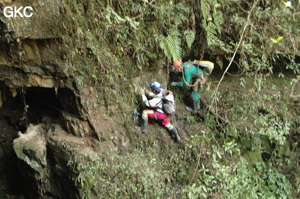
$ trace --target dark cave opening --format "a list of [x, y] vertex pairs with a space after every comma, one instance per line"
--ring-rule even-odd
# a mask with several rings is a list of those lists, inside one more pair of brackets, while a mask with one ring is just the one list
[[15, 92], [16, 97], [13, 97], [12, 91], [8, 91], [7, 87], [3, 93], [3, 97], [5, 100], [1, 109], [0, 110], [0, 117], [5, 119], [10, 125], [14, 127], [16, 131], [20, 131], [24, 133], [29, 123], [36, 124], [46, 122], [50, 122], [55, 123], [59, 121], [60, 110], [62, 112], [62, 106], [56, 93], [54, 88], [48, 88], [32, 87], [25, 90], [21, 89], [17, 89]]
[[60, 111], [62, 111], [62, 106], [60, 102], [57, 94], [54, 89], [55, 88], [43, 88], [35, 87], [27, 90], [25, 95], [24, 98], [23, 104], [25, 105], [24, 110], [28, 111], [27, 112], [28, 123], [31, 123], [36, 124], [49, 121], [54, 122], [58, 122], [59, 114], [60, 116]]
[[[13, 148], [13, 142], [18, 136], [18, 132], [20, 131], [24, 133], [31, 122], [31, 124], [48, 123], [46, 124], [60, 123], [61, 118], [60, 116], [62, 111], [78, 114], [78, 110], [74, 106], [76, 103], [76, 99], [72, 90], [63, 88], [57, 91], [53, 88], [31, 87], [24, 89], [20, 88], [14, 89], [7, 88], [4, 83], [0, 83], [0, 98], [3, 106], [0, 109], [0, 198], [2, 197], [1, 190], [5, 190], [6, 194], [19, 198], [26, 197], [28, 189], [34, 191], [35, 184], [31, 184], [30, 180], [28, 175], [24, 176], [24, 173], [34, 173], [34, 171], [24, 162], [19, 160], [16, 155]], [[30, 193], [31, 197], [34, 193]]]

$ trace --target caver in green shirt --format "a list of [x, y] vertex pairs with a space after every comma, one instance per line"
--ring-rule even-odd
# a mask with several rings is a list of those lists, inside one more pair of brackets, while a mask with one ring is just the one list
[[200, 68], [194, 65], [192, 65], [188, 62], [184, 62], [183, 65], [183, 71], [184, 81], [182, 82], [178, 82], [177, 81], [176, 86], [188, 86], [186, 85], [191, 83], [190, 82], [191, 78], [195, 77], [197, 78], [203, 75], [203, 70]]

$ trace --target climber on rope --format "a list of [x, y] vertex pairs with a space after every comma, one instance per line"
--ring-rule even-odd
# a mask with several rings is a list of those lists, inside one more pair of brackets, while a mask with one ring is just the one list
[[[192, 93], [191, 91], [193, 101], [193, 105], [190, 107], [186, 107], [186, 110], [190, 112], [197, 113], [197, 112], [200, 108], [200, 92], [202, 88], [204, 83], [206, 82], [207, 78], [211, 73], [214, 67], [214, 63], [213, 63], [209, 61], [199, 61], [197, 60], [185, 62], [184, 63], [180, 60], [176, 60], [178, 61], [173, 62], [173, 69], [174, 71], [182, 73], [183, 78], [184, 82], [171, 82], [171, 86], [188, 86], [192, 87]], [[190, 84], [191, 79], [192, 79], [192, 83]]]
[[[149, 84], [152, 91], [147, 94], [147, 97], [144, 93], [144, 91], [142, 91], [142, 99], [144, 103], [147, 107], [147, 109], [143, 110], [142, 115], [142, 122], [141, 126], [136, 126], [135, 129], [140, 132], [146, 132], [148, 123], [148, 118], [152, 119], [159, 120], [161, 123], [169, 132], [174, 138], [175, 140], [179, 142], [180, 140], [177, 130], [170, 122], [171, 115], [172, 115], [176, 108], [175, 106], [175, 102], [173, 93], [170, 91], [163, 91], [161, 83], [157, 82], [153, 82]], [[170, 106], [165, 106], [167, 105], [172, 105]]]

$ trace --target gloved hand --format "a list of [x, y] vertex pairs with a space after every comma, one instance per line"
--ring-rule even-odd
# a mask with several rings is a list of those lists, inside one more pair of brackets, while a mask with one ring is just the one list
[[144, 102], [148, 100], [145, 94], [143, 94], [142, 97], [142, 101]]
[[178, 85], [177, 82], [171, 82], [171, 84], [169, 85], [173, 86], [177, 86]]
[[199, 77], [200, 83], [201, 85], [202, 83], [202, 85], [206, 82], [207, 78], [203, 76], [201, 76]]
[[145, 92], [143, 88], [140, 88], [139, 91], [140, 96], [141, 95], [145, 94]]
[[148, 95], [148, 97], [152, 98], [156, 95], [152, 92], [149, 92]]

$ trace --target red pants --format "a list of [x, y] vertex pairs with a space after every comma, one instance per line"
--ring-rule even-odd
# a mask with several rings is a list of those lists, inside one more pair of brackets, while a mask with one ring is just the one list
[[165, 125], [170, 124], [170, 116], [164, 113], [158, 111], [150, 110], [145, 110], [147, 114], [148, 118], [159, 120], [161, 121], [161, 124], [165, 126]]

